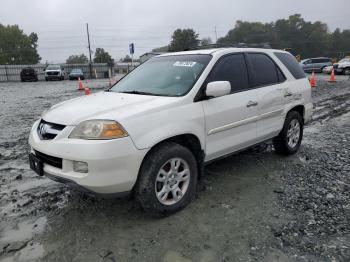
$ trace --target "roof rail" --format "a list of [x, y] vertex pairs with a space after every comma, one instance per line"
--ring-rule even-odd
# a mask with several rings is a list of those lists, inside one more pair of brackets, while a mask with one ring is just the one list
[[203, 49], [222, 48], [261, 48], [270, 49], [272, 48], [269, 42], [266, 43], [248, 43], [250, 44], [245, 43], [241, 43], [223, 44], [214, 44], [199, 46], [194, 46], [183, 50], [186, 51]]

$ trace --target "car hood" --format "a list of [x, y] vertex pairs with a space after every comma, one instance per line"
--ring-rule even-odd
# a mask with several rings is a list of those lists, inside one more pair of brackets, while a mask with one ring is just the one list
[[48, 111], [44, 113], [42, 117], [45, 121], [65, 125], [76, 125], [85, 120], [96, 119], [107, 119], [121, 121], [126, 118], [129, 118], [139, 114], [144, 114], [151, 110], [158, 110], [162, 107], [167, 106], [180, 98], [170, 97], [153, 96], [129, 94], [110, 92], [101, 92], [85, 96], [80, 97], [63, 102], [53, 106]]

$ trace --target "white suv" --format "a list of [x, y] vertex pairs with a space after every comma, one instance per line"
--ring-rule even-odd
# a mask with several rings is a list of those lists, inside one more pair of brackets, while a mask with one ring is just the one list
[[44, 68], [45, 79], [46, 81], [53, 80], [64, 80], [64, 68], [63, 68], [59, 65], [49, 65], [45, 70]]
[[239, 48], [221, 48], [173, 53], [155, 57], [141, 65], [107, 91], [70, 100], [54, 106], [33, 125], [29, 140], [31, 146], [30, 161], [31, 168], [41, 175], [45, 175], [57, 181], [75, 185], [90, 192], [107, 195], [121, 195], [125, 193], [133, 193], [144, 209], [160, 215], [166, 215], [178, 211], [189, 203], [195, 195], [197, 182], [205, 164], [211, 161], [267, 140], [272, 139], [276, 152], [285, 155], [294, 154], [298, 149], [302, 139], [304, 123], [310, 120], [312, 111], [311, 90], [304, 73], [293, 56], [286, 52], [278, 50]]
[[350, 75], [350, 57], [349, 57], [341, 59], [337, 64], [336, 62], [333, 66], [333, 67], [338, 74]]

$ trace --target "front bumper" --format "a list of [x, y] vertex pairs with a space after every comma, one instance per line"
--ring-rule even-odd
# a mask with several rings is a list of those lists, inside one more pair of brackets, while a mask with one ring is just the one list
[[84, 76], [80, 75], [69, 75], [69, 79], [72, 80], [76, 80], [80, 78], [80, 79], [84, 79]]
[[[138, 150], [134, 145], [130, 137], [126, 137], [112, 140], [91, 140], [71, 139], [67, 138], [74, 126], [66, 126], [53, 140], [41, 140], [37, 133], [37, 128], [39, 120], [33, 126], [29, 138], [29, 143], [31, 147], [31, 152], [35, 154], [35, 151], [57, 158], [62, 159], [62, 168], [56, 167], [44, 162], [43, 170], [45, 175], [56, 181], [75, 184], [91, 192], [107, 195], [131, 191], [137, 179], [138, 172], [142, 161], [148, 150]], [[80, 173], [73, 170], [73, 161], [80, 161], [88, 163], [88, 173]]]
[[63, 77], [60, 75], [45, 75], [45, 78], [48, 79], [60, 79]]

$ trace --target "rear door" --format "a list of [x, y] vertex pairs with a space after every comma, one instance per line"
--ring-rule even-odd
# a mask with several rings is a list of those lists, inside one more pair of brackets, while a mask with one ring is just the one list
[[220, 81], [229, 81], [231, 84], [231, 94], [224, 96], [210, 99], [202, 101], [206, 124], [205, 128], [206, 134], [206, 161], [213, 159], [246, 147], [255, 143], [256, 139], [256, 122], [257, 112], [256, 108], [257, 102], [257, 98], [256, 91], [249, 88], [249, 78], [244, 54], [230, 54], [221, 58], [214, 67], [204, 84], [205, 87], [209, 82]]
[[262, 141], [278, 134], [284, 122], [283, 112], [289, 96], [291, 96], [290, 91], [285, 81], [286, 79], [282, 72], [271, 57], [264, 53], [249, 53], [247, 54], [249, 65], [250, 74], [252, 77], [252, 87], [256, 88], [258, 103], [257, 109], [258, 113], [257, 124], [257, 140]]

